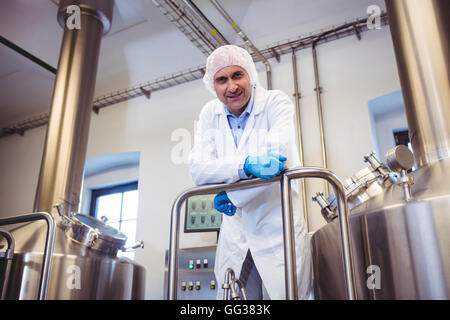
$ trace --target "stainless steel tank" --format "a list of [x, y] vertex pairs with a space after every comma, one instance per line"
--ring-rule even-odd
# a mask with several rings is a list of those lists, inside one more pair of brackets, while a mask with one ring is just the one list
[[129, 259], [117, 257], [117, 252], [124, 249], [125, 236], [102, 221], [78, 213], [89, 127], [99, 54], [101, 37], [110, 30], [114, 1], [110, 0], [59, 0], [58, 20], [64, 31], [42, 161], [35, 201], [35, 213], [0, 220], [0, 270], [3, 274], [0, 278], [1, 299], [144, 299], [145, 269]]
[[[397, 183], [386, 187], [383, 191], [354, 206], [349, 217], [352, 257], [354, 269], [354, 279], [358, 299], [450, 299], [450, 293], [450, 200], [450, 94], [449, 23], [447, 15], [450, 10], [450, 2], [445, 0], [387, 0], [386, 3], [405, 104], [410, 137], [413, 147], [417, 170], [407, 175], [402, 159], [405, 154], [396, 154], [390, 166], [401, 173]], [[346, 299], [339, 226], [336, 219], [316, 231], [312, 238], [315, 288], [315, 297], [319, 299]], [[331, 211], [327, 211], [324, 216], [332, 218]]]
[[[97, 219], [79, 214], [75, 214], [70, 217], [57, 218], [54, 239], [54, 248], [51, 254], [49, 275], [47, 284], [43, 283], [46, 299], [68, 300], [131, 299], [144, 299], [145, 289], [145, 268], [124, 257], [117, 257], [117, 251], [125, 249], [126, 236]], [[4, 290], [1, 299], [40, 299], [40, 280], [43, 273], [44, 250], [46, 241], [47, 225], [39, 220], [19, 225], [5, 227], [13, 237], [15, 243], [14, 257], [10, 263]], [[0, 242], [0, 248], [7, 247], [6, 240]], [[0, 257], [0, 263], [8, 263], [4, 258]]]

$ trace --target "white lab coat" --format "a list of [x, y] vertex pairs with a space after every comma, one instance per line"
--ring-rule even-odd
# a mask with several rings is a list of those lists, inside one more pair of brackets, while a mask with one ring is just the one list
[[[287, 157], [285, 164], [288, 168], [300, 165], [297, 148], [295, 143], [294, 106], [286, 94], [278, 90], [266, 90], [258, 85], [255, 90], [254, 105], [237, 148], [236, 148], [223, 105], [217, 98], [208, 102], [201, 111], [195, 137], [195, 142], [189, 158], [190, 171], [195, 185], [215, 183], [233, 183], [240, 180], [238, 172], [248, 155], [256, 156], [271, 152], [281, 154]], [[285, 285], [284, 254], [280, 182], [248, 189], [227, 191], [228, 197], [238, 209], [234, 216], [223, 215], [223, 219], [218, 244], [215, 263], [215, 276], [220, 285], [223, 281], [226, 269], [231, 266], [238, 279], [248, 248], [250, 250], [265, 287], [271, 299], [285, 299]], [[298, 287], [300, 299], [307, 299], [310, 293], [311, 281], [311, 259], [309, 238], [306, 233], [303, 216], [300, 209], [297, 182], [293, 181], [293, 191], [295, 218]], [[223, 291], [219, 284], [218, 299], [222, 298]]]

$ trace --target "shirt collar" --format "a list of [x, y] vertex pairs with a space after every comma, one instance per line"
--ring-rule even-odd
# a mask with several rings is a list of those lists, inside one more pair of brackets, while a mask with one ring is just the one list
[[[255, 85], [253, 85], [252, 88], [252, 92], [251, 97], [247, 106], [243, 113], [238, 117], [240, 117], [246, 113], [250, 115], [253, 109], [255, 92]], [[232, 116], [237, 118], [236, 116], [229, 111], [225, 104], [223, 104], [224, 110], [227, 116]]]

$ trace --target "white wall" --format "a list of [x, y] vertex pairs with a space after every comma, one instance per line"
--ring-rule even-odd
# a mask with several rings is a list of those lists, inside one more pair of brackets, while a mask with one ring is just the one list
[[[150, 101], [143, 97], [102, 109], [99, 115], [92, 115], [87, 157], [94, 157], [112, 153], [140, 151], [139, 186], [139, 205], [137, 239], [144, 239], [145, 248], [136, 252], [136, 261], [147, 268], [147, 287], [146, 298], [151, 299], [163, 299], [164, 251], [168, 248], [170, 216], [173, 201], [184, 190], [193, 186], [186, 164], [175, 165], [171, 159], [171, 150], [181, 142], [170, 140], [174, 130], [184, 128], [193, 134], [193, 125], [202, 107], [211, 97], [199, 80], [161, 91], [152, 93]], [[324, 122], [330, 168], [343, 180], [364, 166], [362, 156], [373, 149], [368, 108], [368, 100], [400, 89], [389, 28], [362, 33], [363, 40], [359, 41], [353, 36], [318, 46], [318, 53], [321, 82], [323, 90]], [[42, 130], [28, 132], [24, 137], [16, 136], [0, 139], [0, 166], [1, 186], [0, 203], [2, 215], [6, 212], [21, 212], [30, 207], [34, 193], [42, 150]], [[315, 95], [311, 48], [297, 52], [300, 82], [302, 119], [304, 133], [303, 138], [305, 149], [305, 164], [309, 166], [321, 166], [320, 140]], [[290, 54], [282, 56], [280, 64], [272, 59], [273, 75], [273, 87], [284, 91], [292, 97], [293, 91], [293, 79]], [[181, 247], [216, 243], [215, 234], [191, 234], [183, 237]], [[315, 203], [309, 202], [311, 229], [315, 230], [325, 223]], [[308, 182], [308, 200], [315, 192], [323, 190], [323, 182]], [[266, 83], [262, 66], [258, 65], [262, 84]]]

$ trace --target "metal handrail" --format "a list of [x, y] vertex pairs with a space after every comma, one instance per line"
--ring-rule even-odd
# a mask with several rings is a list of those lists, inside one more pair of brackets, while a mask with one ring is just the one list
[[285, 251], [286, 299], [298, 299], [296, 278], [295, 247], [295, 238], [291, 197], [291, 192], [290, 181], [294, 179], [303, 178], [321, 178], [329, 181], [333, 186], [337, 196], [339, 217], [341, 225], [341, 235], [343, 248], [344, 264], [348, 295], [350, 300], [355, 299], [355, 291], [353, 279], [353, 268], [348, 229], [348, 209], [343, 186], [339, 179], [330, 171], [324, 168], [310, 167], [302, 167], [288, 170], [281, 175], [270, 180], [256, 179], [240, 181], [232, 184], [216, 184], [190, 188], [179, 195], [175, 201], [172, 208], [170, 234], [170, 239], [168, 263], [168, 300], [177, 300], [178, 264], [179, 238], [181, 211], [181, 207], [185, 200], [192, 196], [218, 193], [223, 190], [229, 190], [244, 189], [256, 186], [278, 182], [280, 181], [281, 187], [282, 203], [283, 225], [283, 235]]
[[341, 240], [342, 242], [345, 277], [348, 299], [352, 300], [356, 299], [356, 295], [353, 277], [353, 262], [350, 243], [347, 199], [346, 201], [345, 190], [342, 183], [336, 175], [328, 169], [316, 167], [304, 167], [300, 168], [295, 168], [285, 172], [282, 176], [281, 183], [282, 210], [283, 218], [283, 229], [285, 256], [286, 294], [286, 299], [291, 300], [297, 300], [298, 296], [296, 264], [294, 221], [293, 215], [291, 193], [291, 180], [303, 178], [318, 178], [326, 180], [332, 185], [336, 195], [340, 226]]
[[54, 241], [55, 237], [56, 225], [54, 217], [50, 214], [45, 212], [39, 212], [30, 214], [13, 217], [10, 218], [0, 219], [0, 226], [27, 222], [31, 222], [39, 220], [45, 220], [47, 224], [47, 229], [44, 253], [43, 256], [43, 261], [38, 291], [38, 300], [46, 300], [47, 296], [48, 286], [50, 275], [52, 258], [54, 247]]

